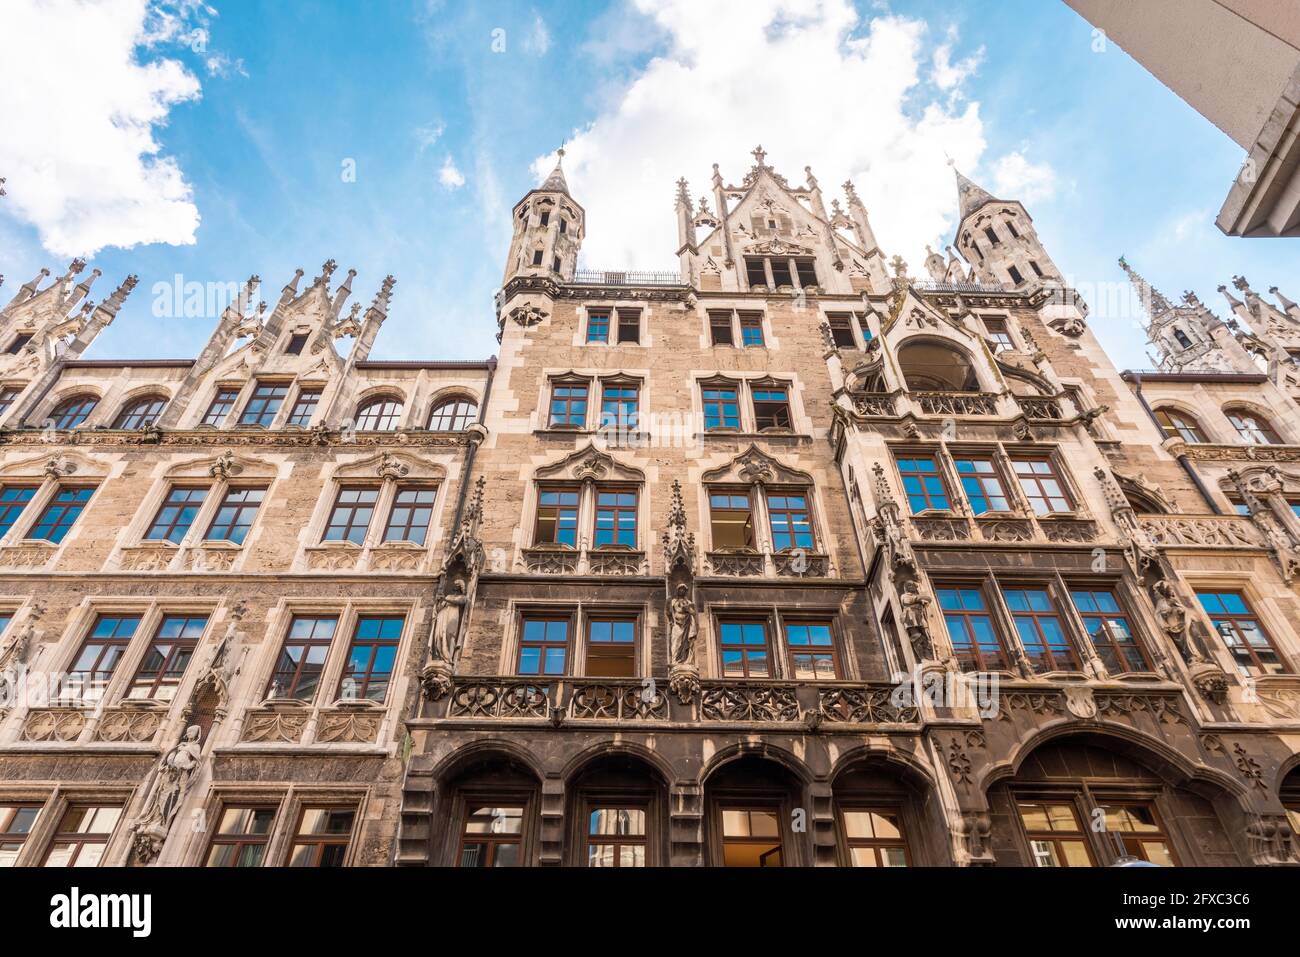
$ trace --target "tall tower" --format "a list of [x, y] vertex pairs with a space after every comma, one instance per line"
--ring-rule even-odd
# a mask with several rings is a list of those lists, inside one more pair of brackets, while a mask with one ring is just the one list
[[1259, 371], [1233, 336], [1225, 323], [1216, 316], [1192, 293], [1186, 293], [1181, 304], [1175, 306], [1161, 293], [1131, 268], [1122, 256], [1118, 263], [1129, 278], [1146, 314], [1144, 328], [1155, 352], [1151, 357], [1160, 370], [1171, 372], [1189, 371], [1242, 373]]
[[982, 283], [1008, 285], [1018, 288], [1032, 284], [1045, 285], [1064, 285], [1059, 271], [1038, 238], [1031, 217], [1019, 201], [997, 199], [955, 169], [960, 215], [955, 246], [972, 266], [976, 279]]
[[559, 149], [556, 166], [541, 186], [528, 192], [513, 209], [513, 233], [502, 284], [518, 276], [545, 276], [564, 281], [573, 280], [577, 257], [585, 230], [585, 211], [571, 196], [561, 165], [565, 150]]

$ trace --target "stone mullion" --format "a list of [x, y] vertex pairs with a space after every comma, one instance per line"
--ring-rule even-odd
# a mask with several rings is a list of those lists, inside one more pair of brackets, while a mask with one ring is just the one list
[[764, 560], [764, 577], [775, 577], [775, 563], [765, 483], [760, 480], [752, 486], [755, 543]]
[[387, 523], [386, 516], [390, 514], [395, 498], [397, 481], [392, 475], [388, 475], [383, 478], [368, 528], [362, 544], [363, 551], [372, 549], [382, 544], [382, 536]]
[[990, 575], [984, 579], [984, 586], [990, 594], [990, 610], [1006, 636], [1008, 647], [1011, 652], [1014, 664], [1024, 677], [1032, 679], [1036, 673], [1027, 655], [1011, 612], [1005, 601], [998, 583], [994, 577]]
[[1075, 643], [1085, 664], [1085, 669], [1100, 681], [1109, 678], [1108, 672], [1097, 652], [1096, 646], [1071, 598], [1069, 587], [1058, 570], [1054, 575], [1054, 581], [1061, 597], [1060, 602], [1061, 607], [1059, 617], [1069, 622], [1068, 628], [1075, 634]]

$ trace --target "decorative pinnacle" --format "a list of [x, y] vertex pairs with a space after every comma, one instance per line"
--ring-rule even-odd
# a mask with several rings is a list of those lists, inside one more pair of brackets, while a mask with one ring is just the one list
[[765, 166], [765, 161], [766, 153], [760, 143], [752, 152], [752, 154], [755, 158], [758, 166], [761, 167]]

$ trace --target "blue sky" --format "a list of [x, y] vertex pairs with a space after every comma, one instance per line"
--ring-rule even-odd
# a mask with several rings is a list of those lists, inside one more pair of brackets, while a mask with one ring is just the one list
[[153, 287], [173, 281], [227, 283], [260, 273], [269, 302], [299, 266], [311, 277], [327, 257], [358, 271], [353, 294], [368, 303], [386, 272], [398, 277], [394, 303], [375, 357], [480, 358], [495, 350], [492, 296], [501, 279], [512, 205], [551, 167], [554, 148], [565, 142], [570, 187], [588, 214], [587, 265], [675, 269], [674, 182], [685, 174], [695, 196], [706, 191], [712, 163], [737, 182], [762, 141], [771, 164], [797, 182], [809, 164], [830, 194], [852, 175], [886, 255], [902, 254], [919, 274], [924, 244], [950, 241], [956, 200], [947, 158], [997, 195], [1024, 200], [1055, 262], [1093, 301], [1093, 326], [1120, 366], [1148, 366], [1129, 304], [1114, 305], [1120, 253], [1169, 296], [1192, 288], [1221, 315], [1227, 310], [1214, 288], [1243, 273], [1261, 293], [1271, 284], [1300, 299], [1294, 242], [1225, 238], [1212, 223], [1243, 155], [1237, 146], [1112, 44], [1098, 53], [1090, 26], [1057, 0], [825, 2], [513, 3], [176, 0], [11, 0], [9, 56], [0, 61], [0, 168], [10, 195], [0, 200], [0, 264], [6, 300], [43, 265], [60, 272], [73, 252], [99, 247], [91, 262], [105, 273], [91, 296], [100, 298], [129, 271], [142, 278], [136, 293], [91, 356], [194, 356], [211, 331], [214, 315], [156, 316]]

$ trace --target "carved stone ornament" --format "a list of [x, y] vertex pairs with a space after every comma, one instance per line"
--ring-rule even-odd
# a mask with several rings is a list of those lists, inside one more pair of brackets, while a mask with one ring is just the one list
[[513, 308], [508, 315], [509, 319], [524, 328], [530, 328], [539, 324], [548, 318], [549, 314], [536, 306], [530, 305]]
[[1097, 705], [1092, 689], [1085, 686], [1069, 685], [1063, 688], [1067, 712], [1080, 719], [1091, 719], [1096, 717], [1098, 712]]
[[692, 664], [675, 665], [670, 669], [669, 684], [670, 690], [682, 705], [689, 705], [699, 696], [701, 687], [698, 668]]
[[157, 857], [180, 807], [191, 785], [200, 761], [201, 747], [199, 741], [201, 730], [198, 726], [189, 726], [180, 741], [160, 758], [143, 810], [132, 825], [133, 843], [137, 858], [143, 863], [149, 863]]

